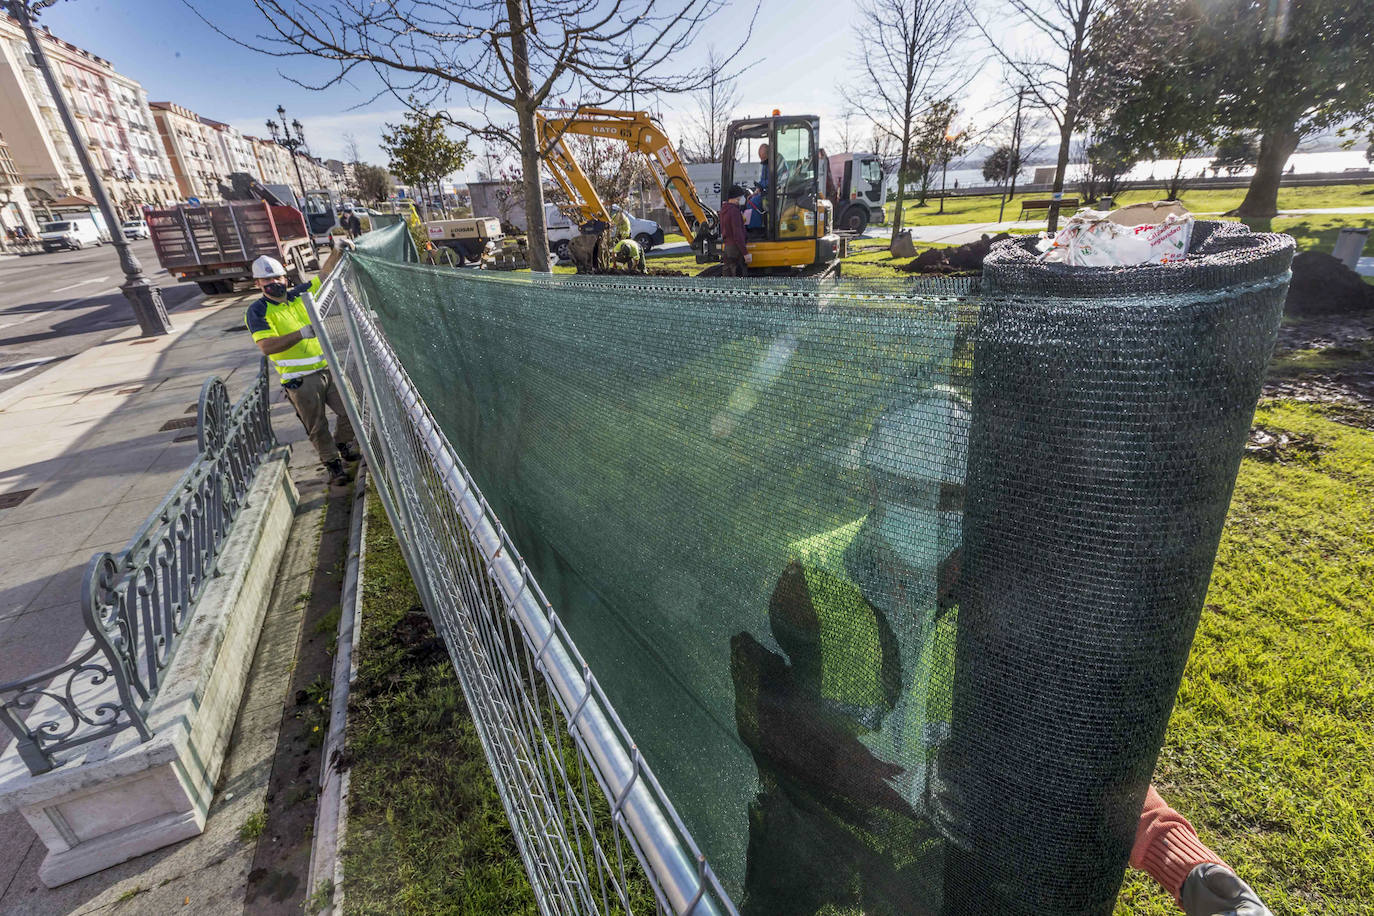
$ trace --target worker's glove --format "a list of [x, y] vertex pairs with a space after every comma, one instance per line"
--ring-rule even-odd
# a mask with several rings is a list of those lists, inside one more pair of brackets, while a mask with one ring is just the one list
[[1202, 864], [1193, 868], [1183, 883], [1180, 894], [1180, 906], [1188, 916], [1272, 916], [1271, 912], [1251, 887], [1226, 866], [1217, 864]]
[[313, 325], [308, 324], [301, 327], [298, 331], [299, 335], [303, 339], [315, 338], [317, 336]]
[[351, 239], [344, 236], [332, 236], [332, 243], [334, 248], [339, 251], [348, 250], [355, 250], [355, 244]]
[[751, 264], [753, 259], [752, 253], [746, 253], [744, 256], [744, 262], [747, 264]]

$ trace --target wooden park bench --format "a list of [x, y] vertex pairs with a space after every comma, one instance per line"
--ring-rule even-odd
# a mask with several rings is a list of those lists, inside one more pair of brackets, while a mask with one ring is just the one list
[[[1051, 199], [1028, 199], [1022, 201], [1020, 219], [1025, 217], [1027, 213], [1033, 213], [1037, 211], [1043, 211], [1047, 213], [1056, 202]], [[1058, 203], [1061, 214], [1066, 210], [1071, 212], [1079, 208], [1080, 202], [1079, 198], [1064, 197]]]

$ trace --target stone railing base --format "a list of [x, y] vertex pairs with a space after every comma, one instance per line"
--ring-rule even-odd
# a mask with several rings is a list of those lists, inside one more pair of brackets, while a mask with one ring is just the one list
[[287, 469], [289, 448], [274, 449], [261, 466], [248, 493], [248, 502], [222, 547], [216, 577], [208, 582], [147, 719], [154, 738], [141, 743], [133, 730], [125, 730], [105, 740], [85, 745], [53, 771], [31, 775], [12, 746], [0, 760], [0, 812], [19, 809], [49, 850], [38, 872], [44, 884], [52, 888], [201, 833], [230, 739], [298, 499]]

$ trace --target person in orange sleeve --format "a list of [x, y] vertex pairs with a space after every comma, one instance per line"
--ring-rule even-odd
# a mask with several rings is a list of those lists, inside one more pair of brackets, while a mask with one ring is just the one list
[[1271, 912], [1251, 887], [1245, 882], [1214, 852], [1202, 843], [1189, 821], [1166, 803], [1153, 786], [1149, 788], [1138, 825], [1129, 865], [1145, 872], [1170, 893], [1187, 916], [1272, 916]]

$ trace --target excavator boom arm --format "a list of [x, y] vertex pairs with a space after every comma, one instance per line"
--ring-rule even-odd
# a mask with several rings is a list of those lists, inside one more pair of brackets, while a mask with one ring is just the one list
[[685, 238], [693, 240], [695, 225], [715, 225], [716, 214], [701, 203], [677, 153], [661, 126], [645, 112], [592, 108], [580, 108], [567, 114], [536, 111], [536, 123], [544, 161], [562, 191], [570, 200], [580, 223], [595, 219], [610, 222], [610, 213], [564, 140], [566, 134], [583, 135], [627, 143], [631, 151], [645, 155], [654, 166], [652, 170], [667, 207]]

